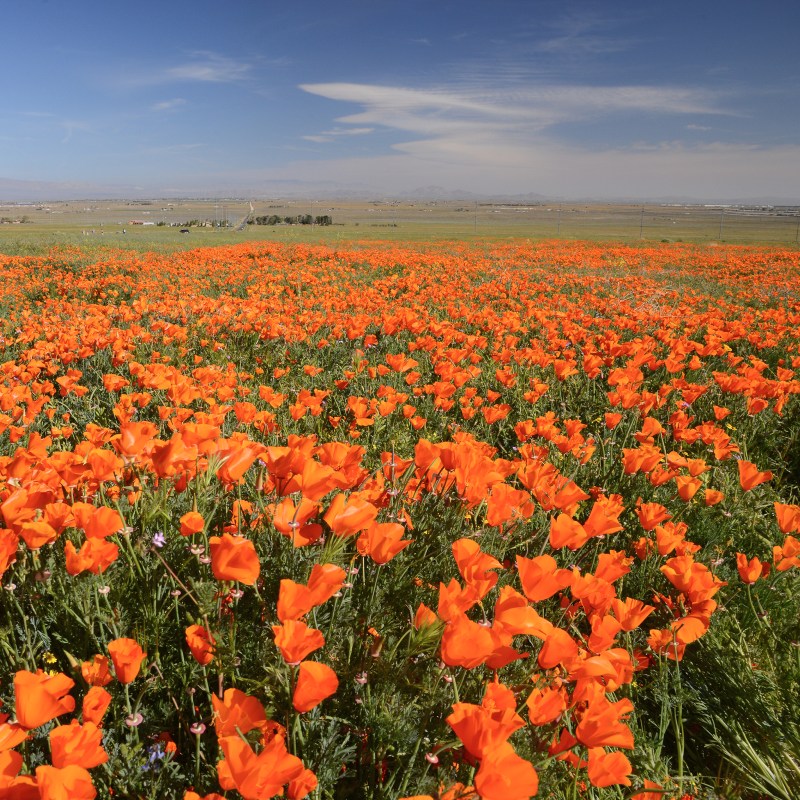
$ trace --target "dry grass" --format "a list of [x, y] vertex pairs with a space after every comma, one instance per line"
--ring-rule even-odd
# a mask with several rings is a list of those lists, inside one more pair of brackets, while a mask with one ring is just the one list
[[[335, 223], [328, 227], [292, 225], [270, 226], [249, 225], [239, 232], [235, 229], [250, 213], [249, 201], [239, 200], [114, 201], [84, 201], [0, 207], [0, 216], [15, 219], [28, 218], [24, 224], [0, 224], [0, 251], [11, 253], [43, 251], [54, 245], [108, 246], [167, 251], [253, 240], [331, 243], [356, 239], [418, 241], [423, 240], [573, 239], [603, 241], [663, 241], [797, 244], [800, 237], [800, 213], [798, 209], [767, 210], [700, 206], [542, 203], [538, 204], [495, 204], [470, 201], [413, 201], [265, 200], [252, 202], [255, 215], [295, 216], [301, 214], [330, 215]], [[208, 227], [192, 227], [190, 234], [181, 234], [178, 225], [193, 220], [208, 221]]]

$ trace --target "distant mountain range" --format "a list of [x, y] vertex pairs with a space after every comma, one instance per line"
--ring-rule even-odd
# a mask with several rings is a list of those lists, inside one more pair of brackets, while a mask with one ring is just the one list
[[275, 198], [366, 201], [385, 200], [414, 200], [513, 203], [518, 204], [557, 203], [660, 203], [681, 205], [704, 204], [788, 206], [800, 205], [800, 197], [790, 198], [767, 197], [709, 198], [664, 196], [636, 197], [554, 197], [532, 192], [521, 194], [481, 194], [466, 190], [450, 189], [436, 185], [422, 186], [410, 191], [396, 192], [381, 192], [365, 185], [344, 185], [332, 182], [314, 183], [296, 180], [270, 181], [248, 186], [220, 185], [203, 189], [154, 188], [120, 184], [116, 185], [85, 182], [60, 182], [19, 180], [0, 177], [0, 204], [14, 203], [83, 200], [117, 200], [165, 198], [202, 199], [230, 198], [271, 199]]

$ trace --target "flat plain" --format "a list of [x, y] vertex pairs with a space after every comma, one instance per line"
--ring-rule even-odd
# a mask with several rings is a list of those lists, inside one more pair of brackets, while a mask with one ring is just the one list
[[[550, 202], [523, 203], [464, 200], [369, 200], [292, 199], [254, 200], [233, 198], [212, 200], [82, 201], [24, 204], [0, 203], [0, 250], [7, 253], [24, 252], [65, 244], [91, 247], [95, 245], [164, 251], [254, 240], [331, 243], [356, 240], [391, 240], [396, 241], [449, 240], [571, 239], [575, 240], [763, 244], [797, 244], [800, 237], [800, 207], [654, 204], [613, 204]], [[304, 215], [331, 217], [332, 225], [258, 225], [245, 223], [250, 218], [273, 215], [281, 217]], [[185, 223], [191, 223], [188, 234], [180, 232]]]

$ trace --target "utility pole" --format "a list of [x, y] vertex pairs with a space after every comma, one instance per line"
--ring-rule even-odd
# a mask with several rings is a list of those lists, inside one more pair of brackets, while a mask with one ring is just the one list
[[644, 209], [644, 205], [642, 205], [640, 215], [639, 237], [640, 241], [643, 237], [643, 227]]
[[723, 227], [724, 213], [724, 209], [721, 209], [720, 218], [719, 235], [718, 237], [721, 242], [722, 240]]

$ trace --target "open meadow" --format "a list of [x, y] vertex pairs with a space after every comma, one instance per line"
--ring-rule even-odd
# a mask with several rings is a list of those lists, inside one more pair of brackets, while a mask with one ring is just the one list
[[[85, 201], [0, 205], [0, 252], [26, 254], [56, 246], [111, 247], [165, 252], [264, 239], [287, 242], [332, 243], [357, 240], [429, 241], [434, 240], [566, 239], [570, 240], [720, 243], [796, 245], [800, 242], [800, 208], [764, 206], [594, 203], [457, 201], [449, 200], [377, 200], [283, 199], [250, 201], [241, 199], [221, 200]], [[313, 220], [327, 216], [331, 224], [259, 225], [246, 223], [262, 217], [293, 218], [305, 215]]]
[[800, 263], [795, 217], [760, 216], [740, 246], [733, 220], [717, 207], [675, 223], [681, 209], [608, 210], [622, 232], [585, 211], [422, 205], [254, 207], [253, 214], [331, 214], [333, 225], [247, 226], [248, 202], [56, 205], [1, 212], [29, 218], [0, 225], [0, 305], [0, 797], [11, 798], [312, 798], [728, 800], [800, 797]]

